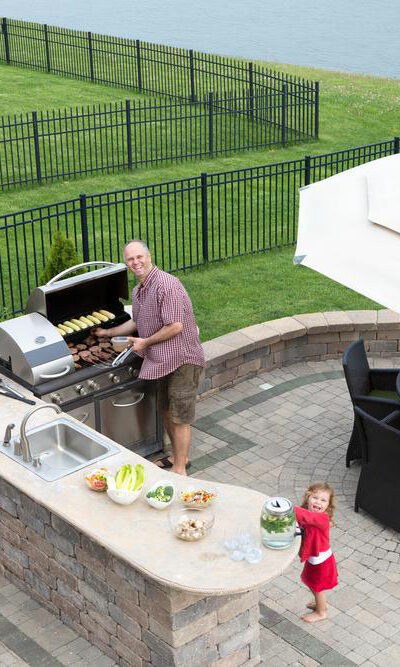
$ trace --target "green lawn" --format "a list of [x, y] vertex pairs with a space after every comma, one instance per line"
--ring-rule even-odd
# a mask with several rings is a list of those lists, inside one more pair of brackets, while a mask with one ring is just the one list
[[349, 289], [305, 267], [293, 264], [294, 248], [286, 248], [281, 250], [272, 250], [263, 254], [232, 259], [190, 272], [179, 276], [191, 296], [202, 340], [206, 341], [229, 332], [251, 325], [290, 315], [323, 311], [369, 309], [376, 309], [382, 307]]
[[[203, 171], [216, 172], [299, 158], [307, 154], [319, 154], [389, 139], [400, 133], [400, 80], [396, 80], [307, 68], [268, 64], [277, 70], [283, 70], [295, 75], [320, 81], [320, 140], [281, 148], [244, 152], [227, 157], [144, 168], [116, 174], [103, 174], [25, 188], [3, 193], [0, 214], [75, 197], [79, 192], [92, 193], [108, 191], [198, 175]], [[73, 104], [84, 104], [125, 99], [131, 96], [131, 91], [80, 81], [0, 64], [1, 89], [0, 108], [1, 113], [13, 113], [17, 111], [69, 106]], [[42, 101], [44, 89], [46, 93], [44, 105]], [[27, 103], [27, 90], [29, 90], [29, 107]]]
[[[321, 85], [320, 124], [320, 141], [270, 150], [241, 153], [227, 158], [175, 164], [110, 175], [101, 175], [16, 190], [1, 195], [0, 215], [75, 197], [81, 192], [92, 193], [120, 189], [198, 175], [203, 171], [211, 173], [298, 158], [308, 154], [318, 154], [389, 139], [400, 133], [400, 81], [290, 66], [274, 65], [275, 70], [281, 69], [302, 77], [319, 80]], [[366, 299], [303, 267], [292, 266], [293, 247], [214, 264], [180, 275], [192, 297], [203, 340], [258, 322], [295, 313], [329, 310], [377, 307]], [[0, 65], [0, 111], [6, 113], [77, 104], [95, 103], [126, 98], [128, 91], [22, 69]]]

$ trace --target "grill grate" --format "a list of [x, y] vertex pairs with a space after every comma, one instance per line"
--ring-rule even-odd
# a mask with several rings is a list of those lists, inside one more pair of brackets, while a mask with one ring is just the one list
[[113, 350], [111, 343], [107, 340], [101, 339], [93, 340], [94, 336], [90, 336], [89, 339], [85, 339], [80, 343], [68, 343], [68, 346], [73, 358], [76, 370], [80, 370], [86, 368], [106, 368], [111, 367], [114, 360], [119, 354]]

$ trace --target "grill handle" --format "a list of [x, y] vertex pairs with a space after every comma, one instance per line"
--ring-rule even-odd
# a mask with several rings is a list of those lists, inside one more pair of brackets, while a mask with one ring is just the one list
[[82, 263], [68, 268], [64, 270], [49, 280], [45, 285], [48, 286], [54, 283], [66, 275], [79, 269], [91, 266], [99, 265], [108, 266], [116, 266], [115, 263], [110, 262], [106, 261], [92, 261], [88, 262]]
[[81, 414], [83, 415], [78, 417], [76, 415], [75, 418], [76, 420], [84, 424], [86, 423], [89, 417], [89, 412], [85, 412]]
[[134, 402], [123, 404], [117, 403], [113, 401], [112, 404], [115, 407], [120, 408], [131, 407], [137, 404], [143, 400], [145, 394], [144, 393], [140, 393], [139, 395], [138, 393], [138, 398]]
[[55, 374], [41, 374], [40, 377], [42, 379], [50, 379], [57, 378], [61, 377], [65, 375], [70, 371], [70, 367], [69, 366], [65, 366], [64, 370], [62, 372]]

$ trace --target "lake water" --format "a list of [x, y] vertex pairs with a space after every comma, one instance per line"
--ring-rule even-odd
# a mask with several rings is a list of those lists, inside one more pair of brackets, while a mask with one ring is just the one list
[[400, 23], [400, 0], [247, 0], [202, 0], [198, 2], [178, 0], [115, 0], [111, 2], [104, 0], [21, 0], [1, 0], [1, 13], [5, 16], [102, 33], [128, 37], [202, 51], [278, 62], [312, 66], [400, 78], [398, 27]]

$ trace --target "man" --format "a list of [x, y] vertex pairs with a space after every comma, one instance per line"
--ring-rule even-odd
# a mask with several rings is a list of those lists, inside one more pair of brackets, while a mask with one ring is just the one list
[[134, 288], [132, 294], [132, 320], [110, 329], [97, 329], [96, 334], [102, 336], [132, 335], [137, 330], [138, 337], [131, 337], [132, 349], [144, 359], [139, 376], [144, 379], [160, 379], [160, 398], [165, 427], [171, 440], [173, 459], [163, 458], [164, 467], [170, 467], [173, 472], [186, 476], [186, 465], [191, 442], [191, 427], [195, 414], [195, 404], [201, 370], [205, 365], [204, 353], [198, 337], [198, 332], [190, 299], [179, 279], [153, 266], [149, 249], [143, 241], [133, 240], [124, 245], [124, 261], [139, 282]]

